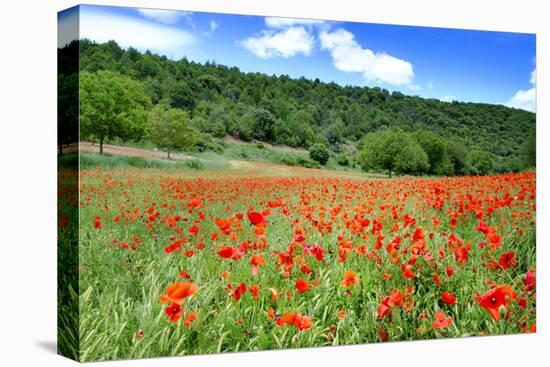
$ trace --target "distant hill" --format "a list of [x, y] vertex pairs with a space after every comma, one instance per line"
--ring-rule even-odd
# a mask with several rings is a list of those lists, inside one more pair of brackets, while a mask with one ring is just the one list
[[164, 101], [175, 107], [188, 111], [192, 124], [197, 130], [219, 138], [230, 135], [246, 141], [255, 140], [306, 148], [317, 142], [325, 143], [335, 152], [347, 151], [367, 133], [376, 131], [384, 127], [399, 127], [406, 131], [426, 130], [439, 134], [447, 140], [462, 144], [469, 150], [476, 149], [490, 152], [506, 166], [517, 167], [522, 158], [523, 145], [535, 128], [536, 114], [504, 106], [478, 103], [448, 102], [405, 95], [376, 87], [345, 86], [302, 78], [294, 80], [287, 76], [271, 76], [259, 73], [245, 73], [236, 68], [210, 62], [202, 64], [183, 59], [176, 61], [148, 52], [142, 53], [132, 48], [124, 50], [113, 41], [101, 45], [84, 39], [80, 43], [80, 71], [112, 70], [142, 81], [146, 93], [154, 104]]

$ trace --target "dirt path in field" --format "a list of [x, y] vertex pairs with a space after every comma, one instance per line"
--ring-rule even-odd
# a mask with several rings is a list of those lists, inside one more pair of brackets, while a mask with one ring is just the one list
[[[166, 159], [166, 153], [161, 151], [157, 151], [139, 148], [112, 145], [108, 144], [104, 144], [103, 149], [105, 154], [126, 156], [147, 158]], [[99, 153], [99, 145], [97, 144], [92, 145], [92, 143], [88, 142], [80, 142], [80, 152]], [[176, 160], [180, 160], [191, 159], [194, 158], [186, 154], [176, 153], [171, 153], [171, 159]]]
[[372, 175], [367, 175], [363, 173], [354, 171], [333, 170], [325, 169], [316, 169], [294, 166], [281, 165], [275, 163], [232, 160], [228, 162], [231, 164], [231, 169], [223, 170], [224, 174], [232, 176], [247, 176], [252, 177], [265, 176], [294, 177], [298, 176], [303, 177], [330, 177], [353, 178], [379, 178]]

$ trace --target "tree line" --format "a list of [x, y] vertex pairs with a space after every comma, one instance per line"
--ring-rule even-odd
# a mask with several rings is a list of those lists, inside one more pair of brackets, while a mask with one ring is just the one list
[[[236, 68], [209, 62], [202, 64], [183, 59], [175, 60], [148, 52], [142, 53], [133, 48], [124, 50], [113, 41], [101, 44], [82, 39], [59, 50], [61, 63], [65, 54], [78, 49], [80, 57], [79, 73], [81, 136], [99, 141], [101, 148], [104, 140], [116, 137], [127, 140], [149, 140], [168, 151], [191, 147], [201, 150], [216, 149], [211, 140], [229, 135], [245, 141], [259, 141], [309, 149], [311, 157], [321, 163], [333, 155], [350, 164], [356, 164], [366, 170], [386, 170], [390, 173], [446, 175], [477, 174], [517, 171], [534, 166], [535, 113], [498, 105], [456, 102], [448, 103], [370, 87], [344, 86], [304, 78], [294, 79], [287, 76], [270, 76], [259, 73], [245, 73]], [[74, 75], [59, 75], [60, 91], [65, 83], [75, 83]]]

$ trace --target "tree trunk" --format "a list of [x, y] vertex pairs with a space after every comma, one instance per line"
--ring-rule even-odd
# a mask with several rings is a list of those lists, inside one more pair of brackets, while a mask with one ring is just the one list
[[170, 150], [168, 147], [167, 152], [167, 159], [170, 160], [171, 160], [170, 154]]
[[99, 149], [100, 155], [103, 155], [103, 138], [100, 138], [99, 145]]
[[63, 144], [61, 144], [63, 143], [59, 144], [59, 155], [61, 156], [63, 153]]
[[389, 177], [391, 180], [392, 176], [392, 171], [390, 167], [388, 170]]

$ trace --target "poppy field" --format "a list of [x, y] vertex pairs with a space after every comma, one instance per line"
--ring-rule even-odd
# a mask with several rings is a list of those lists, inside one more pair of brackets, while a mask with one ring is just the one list
[[366, 179], [330, 177], [227, 177], [212, 175], [192, 177], [183, 172], [131, 168], [118, 170], [98, 169], [80, 170], [79, 291], [80, 360], [85, 361], [307, 347], [536, 332], [536, 247], [535, 243], [536, 177], [534, 172], [488, 176], [470, 176], [447, 178]]

